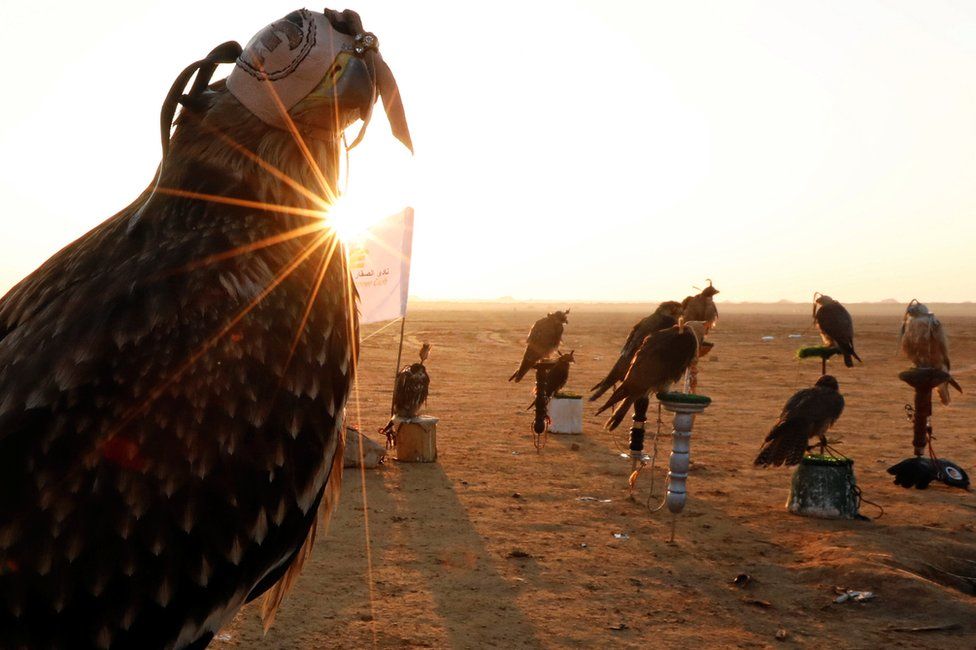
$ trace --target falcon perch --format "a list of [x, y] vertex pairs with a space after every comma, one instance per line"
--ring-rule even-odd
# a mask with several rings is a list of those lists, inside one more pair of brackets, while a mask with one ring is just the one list
[[[263, 29], [243, 51], [236, 43], [225, 43], [177, 77], [161, 113], [163, 157], [153, 185], [132, 204], [50, 258], [0, 300], [0, 645], [6, 647], [203, 648], [245, 603], [264, 595], [262, 612], [266, 627], [310, 552], [319, 517], [327, 519], [337, 501], [343, 454], [342, 419], [357, 359], [358, 322], [345, 255], [324, 214], [335, 197], [343, 129], [358, 119], [368, 120], [375, 100], [382, 95], [395, 134], [409, 147], [409, 135], [393, 77], [356, 13], [300, 10]], [[209, 84], [217, 64], [237, 62], [228, 79]], [[170, 126], [178, 104], [183, 106], [171, 138]]]

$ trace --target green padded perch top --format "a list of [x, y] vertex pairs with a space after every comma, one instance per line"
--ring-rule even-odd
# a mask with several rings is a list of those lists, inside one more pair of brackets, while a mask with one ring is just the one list
[[853, 465], [853, 460], [849, 458], [840, 458], [831, 456], [816, 454], [808, 454], [803, 457], [801, 462], [806, 465], [823, 466], [834, 466]]
[[660, 392], [656, 394], [657, 400], [677, 403], [698, 404], [707, 405], [711, 403], [711, 398], [703, 395], [683, 393], [673, 392]]
[[835, 347], [821, 346], [809, 346], [799, 348], [796, 353], [797, 358], [802, 359], [816, 357], [822, 359], [828, 359], [834, 355], [841, 354], [841, 350]]

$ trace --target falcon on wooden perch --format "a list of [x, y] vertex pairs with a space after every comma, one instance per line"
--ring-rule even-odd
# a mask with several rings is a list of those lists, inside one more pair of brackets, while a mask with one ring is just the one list
[[419, 353], [420, 362], [403, 367], [397, 377], [394, 389], [394, 413], [404, 419], [419, 416], [421, 407], [426, 403], [429, 391], [430, 377], [424, 364], [429, 356], [431, 345], [425, 341]]
[[718, 311], [712, 296], [720, 292], [713, 287], [711, 279], [707, 279], [709, 285], [694, 296], [688, 296], [681, 302], [682, 310], [681, 316], [687, 321], [703, 321], [705, 324], [705, 331], [706, 333], [717, 324], [718, 316]]
[[853, 320], [850, 314], [842, 304], [828, 296], [820, 294], [815, 298], [813, 310], [813, 318], [825, 345], [839, 349], [844, 359], [845, 367], [853, 367], [852, 357], [862, 362], [860, 358], [855, 351], [853, 343], [854, 335]]
[[837, 379], [830, 375], [823, 375], [813, 387], [800, 390], [787, 401], [777, 422], [766, 437], [760, 452], [753, 464], [762, 466], [797, 465], [810, 447], [808, 443], [811, 438], [818, 438], [822, 454], [827, 445], [826, 433], [840, 416], [844, 408], [844, 397], [840, 394]]
[[[403, 367], [396, 376], [393, 395], [393, 413], [395, 417], [405, 419], [416, 418], [420, 413], [421, 409], [426, 403], [429, 392], [430, 378], [425, 365], [431, 349], [430, 344], [425, 342], [422, 346], [419, 355], [420, 361]], [[388, 446], [395, 446], [395, 421], [393, 417], [379, 432], [387, 436]]]
[[[906, 309], [901, 330], [901, 349], [914, 365], [921, 368], [934, 368], [948, 373], [950, 369], [947, 338], [941, 323], [925, 305], [913, 299]], [[946, 405], [950, 404], [949, 382], [938, 385], [937, 391], [941, 402]]]
[[655, 332], [645, 337], [634, 356], [626, 375], [609, 399], [596, 413], [601, 413], [619, 403], [605, 425], [608, 430], [613, 430], [618, 426], [634, 402], [650, 393], [667, 391], [671, 384], [679, 380], [698, 355], [698, 349], [705, 332], [705, 323], [700, 321], [686, 322], [680, 317], [678, 323], [670, 328]]
[[524, 375], [540, 361], [547, 358], [557, 350], [560, 344], [564, 326], [568, 321], [567, 316], [570, 310], [568, 308], [565, 312], [561, 311], [552, 312], [537, 321], [532, 327], [528, 336], [526, 347], [521, 363], [517, 370], [509, 377], [509, 381], [520, 382]]
[[605, 393], [609, 388], [623, 380], [629, 368], [634, 355], [645, 338], [656, 331], [672, 327], [676, 324], [683, 309], [682, 304], [674, 301], [667, 301], [660, 304], [654, 312], [634, 325], [614, 365], [606, 377], [591, 388], [594, 393], [590, 396], [589, 401], [595, 401]]
[[[357, 364], [358, 328], [354, 290], [341, 243], [327, 213], [335, 198], [344, 128], [368, 117], [381, 96], [395, 133], [409, 148], [410, 140], [395, 81], [356, 13], [300, 10], [266, 27], [244, 48], [227, 42], [179, 74], [164, 103], [161, 118], [163, 157], [152, 186], [132, 204], [50, 258], [0, 300], [0, 646], [15, 648], [203, 648], [246, 602], [264, 596], [261, 612], [266, 628], [310, 554], [318, 521], [327, 521], [338, 499], [343, 457], [343, 413]], [[219, 63], [237, 63], [228, 79], [209, 84]], [[183, 106], [171, 138], [170, 127], [179, 103]]]

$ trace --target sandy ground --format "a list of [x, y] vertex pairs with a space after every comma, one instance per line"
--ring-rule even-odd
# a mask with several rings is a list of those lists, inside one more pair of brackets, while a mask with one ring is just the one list
[[[671, 515], [647, 511], [648, 471], [641, 476], [637, 501], [628, 500], [625, 426], [610, 435], [587, 402], [583, 436], [550, 436], [544, 451], [536, 453], [531, 439], [531, 382], [508, 384], [531, 323], [546, 310], [504, 307], [413, 310], [407, 326], [406, 362], [426, 339], [435, 346], [428, 366], [433, 379], [428, 412], [440, 417], [438, 464], [389, 464], [375, 471], [346, 470], [342, 502], [329, 534], [320, 538], [297, 586], [286, 599], [272, 629], [263, 637], [256, 607], [245, 609], [211, 647], [325, 648], [400, 647], [662, 647], [666, 644], [754, 647], [840, 644], [846, 647], [976, 647], [976, 604], [971, 585], [935, 569], [976, 576], [976, 497], [938, 485], [922, 492], [895, 487], [884, 469], [911, 453], [911, 430], [903, 411], [912, 394], [895, 376], [909, 364], [897, 353], [898, 315], [856, 316], [857, 346], [865, 364], [849, 370], [832, 362], [848, 405], [833, 434], [852, 458], [865, 497], [884, 506], [884, 517], [870, 504], [861, 506], [872, 522], [819, 520], [790, 515], [785, 509], [791, 470], [752, 468], [752, 458], [787, 397], [819, 377], [819, 361], [794, 361], [797, 346], [816, 343], [806, 306], [775, 315], [731, 313], [713, 333], [714, 352], [702, 365], [699, 390], [715, 402], [695, 423], [688, 505], [677, 523], [677, 543], [667, 544]], [[956, 377], [969, 392], [935, 411], [936, 450], [972, 471], [976, 470], [976, 399], [976, 314], [943, 317], [950, 334]], [[577, 308], [571, 313], [562, 348], [577, 350], [568, 388], [582, 392], [606, 373], [631, 325], [647, 311]], [[397, 325], [364, 341], [358, 395], [348, 414], [370, 433], [385, 422], [396, 350]], [[878, 597], [869, 602], [833, 604], [835, 587], [874, 591]], [[655, 486], [659, 494], [671, 439], [663, 437]], [[741, 572], [753, 578], [744, 590], [730, 583]], [[902, 631], [925, 626], [953, 626], [948, 631]], [[577, 500], [583, 496], [611, 499], [609, 503]]]

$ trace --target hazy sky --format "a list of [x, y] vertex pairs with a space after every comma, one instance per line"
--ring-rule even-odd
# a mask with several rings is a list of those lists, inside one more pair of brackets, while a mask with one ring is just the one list
[[[682, 297], [710, 276], [726, 300], [808, 300], [817, 289], [844, 301], [917, 298], [930, 301], [976, 300], [976, 2], [609, 1], [411, 2], [355, 2], [400, 82], [417, 152], [415, 159], [400, 151], [383, 120], [375, 119], [364, 144], [353, 152], [350, 191], [380, 216], [409, 203], [417, 209], [412, 295], [425, 298], [514, 298], [648, 300]], [[0, 247], [0, 290], [4, 290], [64, 245], [129, 203], [148, 184], [159, 160], [158, 115], [162, 98], [181, 69], [227, 39], [245, 42], [262, 26], [301, 6], [289, 1], [238, 2], [184, 1], [49, 3], [0, 1], [0, 42], [7, 52], [0, 115], [0, 207], [5, 232]]]

